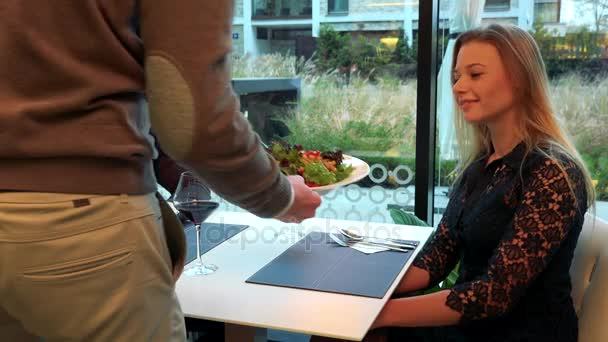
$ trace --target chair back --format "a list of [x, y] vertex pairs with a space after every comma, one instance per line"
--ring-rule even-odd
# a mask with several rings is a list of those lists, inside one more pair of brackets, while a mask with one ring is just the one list
[[579, 342], [587, 342], [608, 341], [608, 222], [589, 214], [586, 214], [582, 230], [578, 241], [570, 271], [572, 282], [572, 296], [579, 321]]

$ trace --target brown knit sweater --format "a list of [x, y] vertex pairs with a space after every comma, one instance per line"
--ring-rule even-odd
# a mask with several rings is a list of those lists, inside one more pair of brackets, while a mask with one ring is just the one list
[[238, 110], [238, 102], [230, 87], [228, 56], [231, 46], [232, 1], [214, 0], [1, 0], [0, 5], [0, 190], [100, 194], [130, 193], [138, 194], [156, 191], [151, 162], [156, 154], [149, 131], [151, 125], [165, 151], [205, 179], [215, 191], [230, 201], [261, 216], [274, 216], [289, 203], [291, 188], [274, 163], [259, 145], [259, 139]]

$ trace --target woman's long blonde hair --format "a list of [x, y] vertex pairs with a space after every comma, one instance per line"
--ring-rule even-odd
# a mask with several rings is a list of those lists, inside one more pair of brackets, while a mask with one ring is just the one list
[[[452, 67], [454, 70], [458, 54], [462, 46], [470, 42], [483, 42], [491, 44], [498, 50], [505, 68], [508, 72], [513, 89], [515, 101], [520, 106], [519, 111], [522, 115], [519, 124], [518, 131], [526, 147], [526, 155], [533, 150], [537, 150], [555, 160], [563, 171], [564, 167], [554, 153], [563, 153], [574, 161], [583, 173], [587, 194], [588, 205], [592, 206], [595, 200], [595, 192], [590, 175], [579, 154], [564, 131], [560, 126], [556, 118], [549, 96], [549, 84], [544, 63], [539, 49], [533, 37], [524, 30], [516, 26], [507, 24], [491, 24], [464, 32], [457, 39], [455, 43]], [[460, 179], [465, 169], [482, 154], [489, 154], [492, 148], [489, 128], [484, 124], [470, 124], [465, 121], [462, 111], [456, 106], [454, 113], [458, 148], [459, 163], [456, 169], [456, 178]]]

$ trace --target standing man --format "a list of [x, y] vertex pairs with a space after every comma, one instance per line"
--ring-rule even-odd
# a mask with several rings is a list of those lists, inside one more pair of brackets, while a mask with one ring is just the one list
[[321, 200], [300, 179], [283, 177], [273, 160], [260, 147], [259, 139], [238, 110], [238, 102], [230, 87], [229, 56], [231, 48], [232, 1], [216, 0], [29, 0], [3, 0], [0, 6], [0, 339], [19, 342], [37, 336], [49, 341], [184, 341], [183, 319], [174, 292], [171, 264], [164, 235], [152, 165], [156, 153], [149, 132], [152, 127], [166, 153], [198, 174], [219, 195], [259, 216], [298, 222], [313, 215]]

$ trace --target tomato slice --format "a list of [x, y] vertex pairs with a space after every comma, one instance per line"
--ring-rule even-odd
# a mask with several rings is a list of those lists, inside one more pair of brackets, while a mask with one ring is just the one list
[[318, 151], [309, 150], [301, 152], [302, 154], [303, 155], [309, 157], [316, 157], [320, 156], [321, 152], [317, 150]]

